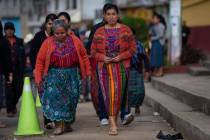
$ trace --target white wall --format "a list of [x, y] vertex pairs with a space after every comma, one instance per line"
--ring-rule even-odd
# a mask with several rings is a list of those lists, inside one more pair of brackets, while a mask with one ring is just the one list
[[80, 1], [82, 8], [81, 6], [82, 19], [94, 19], [95, 17], [95, 10], [98, 9], [102, 9], [104, 4], [104, 0], [81, 0], [81, 3]]
[[[95, 10], [98, 9], [102, 9], [104, 4], [105, 0], [77, 0], [77, 10], [80, 10], [81, 14], [83, 20], [92, 19], [96, 18], [95, 17]], [[49, 0], [48, 2], [48, 6], [47, 8], [49, 13], [53, 13], [57, 12], [66, 11], [66, 0], [58, 0], [59, 4], [59, 7], [57, 11], [55, 9], [55, 0]]]

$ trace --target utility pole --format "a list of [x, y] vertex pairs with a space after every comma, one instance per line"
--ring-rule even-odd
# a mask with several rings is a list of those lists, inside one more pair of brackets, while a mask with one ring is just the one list
[[169, 59], [171, 64], [174, 65], [179, 65], [180, 63], [180, 59], [182, 46], [181, 39], [181, 0], [170, 0], [170, 13], [169, 17], [170, 21], [170, 40], [169, 55]]

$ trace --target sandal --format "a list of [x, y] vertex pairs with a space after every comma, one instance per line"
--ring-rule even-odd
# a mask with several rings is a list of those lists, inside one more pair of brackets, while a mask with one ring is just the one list
[[118, 135], [118, 133], [117, 128], [110, 128], [109, 133], [110, 136], [114, 136]]
[[60, 135], [64, 133], [64, 124], [61, 120], [60, 122], [55, 122], [55, 127], [56, 127], [54, 131], [53, 132], [54, 135]]

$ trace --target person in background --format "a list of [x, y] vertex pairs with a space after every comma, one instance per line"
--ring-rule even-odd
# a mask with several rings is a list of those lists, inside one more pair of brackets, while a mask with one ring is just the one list
[[[11, 83], [12, 81], [12, 75], [11, 62], [10, 57], [7, 56], [11, 55], [9, 53], [10, 49], [4, 46], [0, 46], [0, 111], [6, 104], [6, 100], [5, 89], [5, 85], [6, 87], [5, 83]], [[0, 22], [0, 42], [2, 41], [3, 37], [3, 29], [1, 21]], [[4, 123], [0, 121], [0, 128], [4, 128], [6, 127], [6, 123], [5, 125]]]
[[54, 20], [58, 18], [57, 17], [55, 14], [48, 14], [45, 19], [45, 21], [41, 28], [41, 30], [35, 34], [34, 38], [33, 38], [31, 43], [30, 58], [31, 64], [33, 69], [35, 68], [36, 60], [37, 55], [41, 46], [45, 39], [53, 35], [52, 29], [52, 25]]
[[[48, 14], [45, 19], [45, 21], [41, 29], [41, 31], [37, 32], [31, 42], [30, 59], [31, 65], [34, 71], [36, 62], [37, 55], [40, 49], [42, 44], [44, 41], [45, 40], [49, 37], [53, 35], [52, 27], [53, 23], [54, 20], [58, 18], [57, 17], [55, 14]], [[44, 115], [44, 127], [47, 129], [52, 129], [54, 125], [52, 121], [49, 119], [47, 119]]]
[[62, 12], [58, 13], [57, 17], [58, 15], [58, 19], [60, 19], [64, 21], [68, 26], [69, 27], [68, 32], [69, 34], [73, 33], [79, 38], [80, 38], [79, 31], [77, 30], [71, 29], [71, 19], [70, 15], [66, 12]]
[[[90, 94], [90, 87], [91, 89], [90, 85], [90, 81], [89, 80], [91, 79], [84, 79], [86, 80], [82, 81], [82, 91], [83, 99], [82, 97], [80, 101], [84, 101], [87, 102], [91, 101], [90, 96], [89, 98]], [[81, 29], [79, 35], [80, 33], [80, 39], [83, 43], [85, 47], [86, 46], [88, 39], [86, 35], [85, 36], [86, 32], [86, 29]], [[90, 56], [91, 55], [87, 56], [90, 57]]]
[[156, 13], [154, 13], [153, 18], [152, 20], [153, 24], [151, 27], [150, 31], [152, 47], [151, 46], [150, 61], [150, 66], [153, 72], [153, 76], [155, 76], [159, 77], [163, 76], [163, 71], [164, 53], [165, 36], [166, 26], [163, 22], [161, 22], [163, 18], [162, 16]]
[[[102, 21], [97, 24], [93, 26], [90, 32], [86, 46], [87, 53], [90, 55], [90, 61], [92, 69], [91, 82], [91, 92], [90, 90], [92, 102], [100, 121], [100, 125], [104, 126], [109, 124], [108, 119], [108, 115], [106, 111], [103, 96], [100, 87], [99, 81], [96, 69], [97, 63], [94, 57], [92, 57], [90, 53], [91, 47], [91, 46], [93, 39], [95, 33], [97, 29], [105, 25], [105, 23], [104, 18]], [[108, 6], [110, 4], [105, 4], [104, 7]]]
[[186, 21], [183, 21], [182, 24], [182, 46], [185, 47], [187, 45], [189, 36], [190, 34], [190, 28], [187, 26]]
[[103, 9], [104, 19], [106, 22], [106, 24], [96, 30], [91, 47], [91, 55], [96, 59], [97, 65], [97, 75], [98, 73], [100, 87], [102, 92], [105, 104], [106, 110], [109, 116], [110, 126], [109, 135], [118, 135], [117, 124], [117, 118], [119, 111], [126, 111], [129, 109], [127, 89], [127, 82], [129, 74], [130, 60], [132, 56], [136, 50], [136, 43], [134, 37], [130, 28], [125, 25], [118, 22], [119, 12], [118, 8], [115, 4], [111, 4]]
[[[16, 104], [17, 104], [22, 93], [23, 83], [23, 79], [25, 67], [25, 53], [24, 48], [23, 39], [19, 38], [15, 36], [15, 28], [13, 23], [11, 22], [6, 22], [4, 26], [4, 29], [5, 35], [0, 43], [0, 46], [3, 47], [4, 50], [3, 51], [2, 57], [10, 57], [6, 59], [12, 61], [2, 62], [5, 64], [11, 64], [11, 72], [9, 76], [11, 80], [13, 81], [9, 80], [6, 85], [7, 105], [7, 116], [10, 117], [14, 117], [14, 116], [17, 112]], [[9, 54], [4, 52], [8, 51], [6, 50], [9, 50]]]
[[72, 132], [71, 124], [75, 121], [75, 117], [77, 105], [79, 98], [81, 85], [81, 81], [80, 74], [83, 79], [91, 76], [91, 70], [89, 60], [84, 47], [81, 41], [73, 34], [68, 35], [68, 25], [62, 20], [58, 19], [54, 21], [53, 26], [54, 35], [46, 39], [43, 43], [37, 56], [35, 68], [35, 82], [38, 87], [41, 98], [42, 108], [45, 115], [50, 120], [55, 122], [56, 127], [53, 133], [56, 135], [60, 135], [66, 132]]
[[[137, 51], [133, 57], [132, 56], [130, 71], [129, 79], [128, 84], [128, 91], [129, 101], [130, 107], [135, 108], [135, 114], [138, 115], [140, 114], [140, 106], [142, 105], [144, 98], [145, 94], [144, 79], [144, 71], [145, 73], [145, 77], [148, 77], [149, 75], [150, 68], [149, 65], [149, 60], [145, 52], [145, 50], [143, 46], [140, 41], [137, 41], [136, 47], [137, 45]], [[135, 34], [135, 30], [132, 30], [134, 34]]]

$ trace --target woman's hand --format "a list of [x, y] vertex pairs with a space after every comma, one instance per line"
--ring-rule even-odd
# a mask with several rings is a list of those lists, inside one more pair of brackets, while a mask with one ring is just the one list
[[121, 60], [121, 58], [119, 54], [118, 56], [117, 56], [113, 58], [112, 57], [112, 62], [120, 62]]
[[11, 84], [13, 80], [13, 74], [11, 73], [9, 73], [9, 80], [6, 82], [9, 84]]
[[104, 59], [105, 64], [106, 63], [109, 63], [113, 60], [109, 57], [105, 56]]

